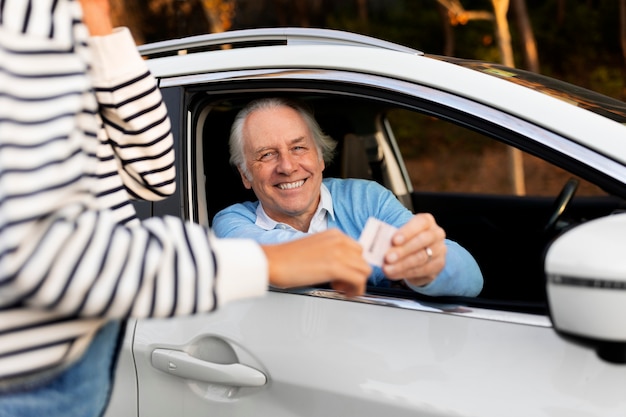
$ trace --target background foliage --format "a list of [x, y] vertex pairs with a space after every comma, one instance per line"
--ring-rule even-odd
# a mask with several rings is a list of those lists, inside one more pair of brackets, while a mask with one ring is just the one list
[[[465, 11], [493, 12], [493, 0], [112, 0], [117, 23], [131, 27], [138, 44], [198, 34], [237, 29], [276, 26], [322, 27], [347, 30], [379, 37], [434, 54], [445, 54], [446, 28], [451, 22], [442, 4], [461, 4]], [[524, 2], [537, 45], [540, 72], [598, 91], [619, 99], [624, 99], [624, 59], [620, 42], [620, 0], [587, 0], [583, 1], [551, 0], [510, 0]], [[492, 20], [459, 20], [451, 29], [454, 39], [453, 54], [460, 57], [484, 59], [501, 63], [495, 39], [495, 26]], [[508, 15], [516, 66], [525, 67], [521, 37], [515, 18], [514, 8], [509, 6]]]
[[[511, 39], [512, 60], [514, 66], [536, 71], [624, 100], [626, 71], [622, 44], [626, 45], [626, 0], [307, 0], [112, 0], [115, 24], [129, 26], [138, 44], [221, 31], [275, 26], [318, 27], [351, 31], [381, 38], [433, 54], [451, 55], [471, 59], [481, 59], [501, 63], [507, 58], [497, 41], [502, 22], [494, 18], [497, 7], [505, 7], [505, 19]], [[521, 155], [518, 150], [492, 141], [469, 140], [453, 129], [417, 125], [415, 118], [400, 114], [393, 116], [398, 125], [396, 131], [415, 190], [556, 195], [569, 177], [568, 173], [529, 155]], [[589, 194], [603, 193], [589, 186], [582, 186], [579, 194], [587, 187]], [[528, 51], [536, 49], [535, 59]], [[530, 30], [523, 31], [526, 20]]]

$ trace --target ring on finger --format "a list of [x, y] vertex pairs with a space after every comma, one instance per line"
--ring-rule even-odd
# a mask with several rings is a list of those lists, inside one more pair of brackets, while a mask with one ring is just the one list
[[430, 262], [433, 256], [433, 253], [430, 247], [426, 246], [428, 247], [425, 247], [425, 252], [427, 256], [427, 262]]

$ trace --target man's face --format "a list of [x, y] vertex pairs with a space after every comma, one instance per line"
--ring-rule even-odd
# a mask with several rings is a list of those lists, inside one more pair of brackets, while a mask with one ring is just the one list
[[270, 109], [258, 110], [250, 114], [245, 123], [243, 131], [244, 144], [243, 148], [250, 179], [242, 174], [242, 179], [245, 187], [253, 190], [268, 215], [276, 221], [289, 224], [301, 231], [304, 224], [308, 227], [319, 203], [322, 174], [325, 167], [323, 160], [318, 153], [314, 140], [304, 121], [297, 112], [289, 107], [277, 107]]

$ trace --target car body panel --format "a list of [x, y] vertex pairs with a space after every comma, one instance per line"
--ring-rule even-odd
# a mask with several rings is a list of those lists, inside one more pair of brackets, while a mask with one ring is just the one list
[[[372, 302], [352, 302], [348, 310], [344, 306], [345, 301], [305, 295], [271, 292], [262, 299], [235, 303], [213, 314], [185, 318], [179, 322], [142, 320], [138, 323], [135, 345], [140, 376], [140, 415], [230, 416], [235, 415], [300, 416], [345, 415], [378, 416], [382, 414], [397, 416], [538, 416], [569, 417], [577, 415], [622, 416], [626, 405], [626, 368], [603, 363], [592, 351], [562, 341], [549, 326], [521, 324], [481, 317], [480, 312], [451, 312], [405, 309]], [[149, 361], [151, 351], [161, 348], [195, 352], [216, 338], [237, 351], [238, 361], [266, 372], [269, 382], [261, 388], [238, 388], [181, 379], [155, 369]], [[171, 398], [166, 404], [154, 398]]]
[[[503, 83], [497, 77], [427, 57], [396, 53], [392, 51], [350, 46], [323, 46], [258, 47], [252, 50], [217, 51], [174, 57], [166, 57], [156, 62], [148, 61], [151, 70], [157, 76], [175, 76], [250, 68], [281, 69], [326, 69], [362, 72], [367, 68], [367, 73], [409, 81], [443, 90], [505, 111], [541, 126], [548, 127], [552, 130], [588, 147], [608, 155], [622, 163], [626, 163], [626, 142], [624, 138], [626, 126], [577, 107], [565, 101], [514, 83]], [[284, 53], [276, 53], [274, 48], [285, 48]], [[171, 61], [176, 61], [175, 72]], [[594, 126], [601, 126], [601, 131], [596, 130]], [[326, 57], [323, 61], [318, 56]]]
[[[349, 300], [327, 288], [272, 290], [263, 298], [234, 302], [211, 313], [182, 318], [129, 320], [107, 416], [273, 416], [479, 416], [626, 416], [626, 366], [606, 361], [592, 349], [561, 336], [554, 328], [546, 301], [542, 250], [554, 237], [576, 224], [626, 209], [626, 126], [534, 84], [509, 82], [511, 76], [498, 65], [471, 63], [386, 47], [356, 46], [350, 42], [304, 39], [288, 45], [258, 46], [148, 58], [147, 63], [158, 80], [172, 121], [178, 174], [176, 195], [161, 202], [137, 204], [140, 217], [174, 215], [209, 226], [214, 211], [233, 201], [241, 179], [228, 170], [226, 143], [230, 118], [244, 101], [267, 94], [299, 95], [321, 103], [317, 116], [348, 115], [356, 125], [355, 133], [374, 136], [386, 159], [384, 183], [409, 209], [432, 212], [449, 237], [463, 243], [484, 268], [485, 289], [480, 297], [421, 297], [412, 292], [385, 288], [368, 289], [368, 295]], [[388, 119], [378, 118], [385, 109], [399, 109], [449, 122], [529, 153], [603, 188], [607, 195], [572, 200], [567, 210], [572, 219], [548, 236], [542, 228], [555, 202], [553, 197], [414, 191], [401, 150]], [[589, 306], [582, 304], [567, 309], [583, 314]], [[262, 373], [268, 382], [259, 386], [256, 378]], [[223, 378], [238, 378], [239, 383], [223, 383]], [[203, 46], [205, 37], [187, 43]], [[220, 34], [220, 40], [238, 35]]]

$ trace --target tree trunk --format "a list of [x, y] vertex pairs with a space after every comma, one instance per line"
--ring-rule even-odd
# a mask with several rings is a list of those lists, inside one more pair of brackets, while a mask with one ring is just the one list
[[626, 99], [626, 0], [620, 0], [619, 7], [620, 18], [619, 22], [620, 26], [620, 41], [622, 52], [623, 61], [622, 72], [623, 85], [622, 90], [622, 100]]
[[522, 50], [524, 54], [525, 66], [528, 70], [538, 73], [540, 72], [540, 68], [536, 43], [531, 25], [528, 16], [526, 4], [525, 0], [513, 0], [513, 4], [517, 25], [521, 34], [522, 40]]
[[235, 13], [235, 6], [236, 0], [202, 0], [202, 4], [205, 15], [210, 27], [209, 32], [214, 33], [220, 33], [228, 30], [232, 25]]
[[[496, 26], [496, 36], [498, 45], [501, 55], [501, 60], [503, 64], [515, 68], [515, 64], [512, 49], [510, 31], [508, 23], [507, 14], [509, 7], [509, 0], [491, 0], [494, 10]], [[509, 146], [508, 150], [510, 170], [510, 179], [513, 192], [517, 195], [525, 195], [525, 184], [523, 160], [523, 155], [519, 149]]]
[[369, 23], [369, 16], [368, 5], [367, 0], [357, 0], [358, 14], [359, 19], [364, 26], [364, 27], [368, 27]]
[[496, 34], [497, 44], [500, 52], [501, 62], [505, 65], [515, 68], [515, 64], [512, 49], [510, 31], [507, 17], [507, 13], [509, 8], [509, 0], [492, 0], [494, 11], [496, 27]]
[[448, 9], [439, 2], [438, 1], [437, 8], [442, 19], [444, 42], [443, 55], [450, 56], [454, 55], [455, 42], [454, 33], [453, 27], [450, 21]]

